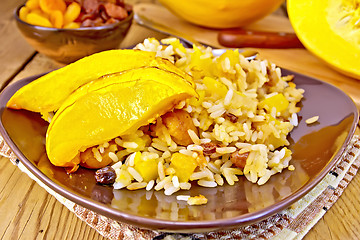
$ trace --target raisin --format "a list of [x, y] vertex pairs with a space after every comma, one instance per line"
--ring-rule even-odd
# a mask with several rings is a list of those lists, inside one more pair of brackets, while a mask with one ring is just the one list
[[241, 169], [243, 169], [245, 167], [247, 158], [248, 158], [249, 154], [249, 152], [241, 153], [238, 152], [240, 151], [235, 151], [237, 152], [232, 153], [230, 157], [231, 162], [237, 167]]
[[100, 169], [95, 172], [95, 178], [97, 183], [104, 184], [112, 184], [114, 183], [116, 178], [116, 174], [115, 170], [111, 167], [109, 166], [107, 166]]
[[216, 152], [216, 149], [217, 145], [213, 143], [209, 142], [210, 143], [203, 143], [199, 145], [202, 147], [203, 147], [203, 154], [206, 155], [210, 155]]
[[121, 20], [126, 18], [128, 15], [127, 11], [122, 7], [109, 2], [105, 3], [103, 5], [105, 9], [106, 13], [109, 17]]
[[225, 112], [225, 118], [229, 120], [230, 122], [235, 123], [238, 121], [238, 117], [233, 114], [227, 112], [226, 114]]

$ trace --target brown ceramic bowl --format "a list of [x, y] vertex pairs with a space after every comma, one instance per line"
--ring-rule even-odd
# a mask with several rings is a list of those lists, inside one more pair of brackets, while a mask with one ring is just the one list
[[117, 23], [96, 27], [86, 27], [74, 29], [63, 29], [43, 27], [26, 23], [19, 18], [19, 11], [22, 6], [19, 6], [14, 13], [17, 25], [20, 31], [29, 44], [37, 51], [58, 62], [67, 64], [94, 53], [106, 50], [114, 49], [118, 48], [120, 44], [126, 35], [132, 23], [133, 15], [132, 11], [127, 18]]

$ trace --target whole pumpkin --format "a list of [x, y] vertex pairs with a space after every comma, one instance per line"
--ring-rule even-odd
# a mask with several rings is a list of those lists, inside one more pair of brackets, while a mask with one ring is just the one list
[[290, 21], [298, 37], [305, 47], [315, 55], [343, 74], [360, 79], [360, 0], [327, 0], [317, 1], [287, 0], [287, 7]]
[[280, 6], [283, 0], [209, 0], [184, 0], [180, 1], [168, 0], [159, 0], [162, 4], [175, 14], [184, 19], [194, 24], [211, 28], [232, 28], [245, 26], [262, 18], [274, 11]]

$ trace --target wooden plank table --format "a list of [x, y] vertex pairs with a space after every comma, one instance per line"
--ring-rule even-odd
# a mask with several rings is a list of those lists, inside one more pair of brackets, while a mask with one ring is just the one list
[[[65, 207], [11, 163], [8, 159], [1, 157], [0, 162], [0, 239], [104, 239], [101, 235], [81, 221]], [[3, 87], [12, 82], [25, 77], [44, 72], [62, 66], [53, 62], [44, 56], [35, 52], [25, 41], [17, 30], [12, 14], [15, 7], [23, 2], [19, 0], [3, 0], [0, 4], [0, 41], [2, 45], [0, 52], [0, 86]], [[337, 202], [303, 239], [357, 239], [360, 234], [360, 178], [358, 174], [350, 184]], [[266, 58], [283, 67], [325, 80], [341, 88], [353, 98], [358, 107], [360, 107], [360, 81], [343, 76], [331, 69], [307, 51], [303, 49], [272, 50], [258, 49], [262, 58]], [[179, 31], [186, 32], [199, 40], [217, 46], [216, 31], [205, 29], [200, 29], [166, 14], [156, 14], [172, 22], [171, 26], [176, 26]], [[293, 31], [287, 19], [272, 17], [251, 26], [249, 28]], [[165, 36], [134, 25], [128, 36], [122, 44], [123, 47], [142, 41], [144, 38], [152, 36], [160, 38]]]

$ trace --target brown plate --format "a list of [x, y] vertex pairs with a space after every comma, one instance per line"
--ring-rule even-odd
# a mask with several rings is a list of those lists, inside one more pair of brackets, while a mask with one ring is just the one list
[[[1, 116], [0, 131], [5, 140], [27, 169], [31, 172], [41, 181], [57, 193], [78, 204], [110, 218], [145, 228], [167, 231], [188, 232], [208, 231], [229, 228], [254, 223], [272, 215], [289, 206], [310, 191], [335, 166], [354, 133], [358, 119], [358, 111], [352, 100], [344, 93], [332, 85], [294, 72], [283, 70], [283, 74], [294, 74], [297, 87], [305, 89], [299, 125], [291, 133], [289, 137], [293, 154], [292, 164], [296, 167], [295, 171], [284, 170], [281, 174], [274, 175], [263, 187], [250, 183], [243, 177], [233, 186], [226, 185], [215, 188], [206, 188], [195, 186], [189, 191], [182, 191], [170, 196], [165, 196], [163, 191], [127, 190], [114, 190], [110, 187], [100, 186], [95, 183], [93, 170], [81, 168], [75, 173], [69, 175], [61, 168], [52, 166], [46, 156], [44, 144], [46, 130], [48, 125], [41, 119], [39, 114], [21, 110], [12, 110], [5, 107], [8, 100], [19, 88], [38, 78], [39, 76], [30, 77], [14, 83], [7, 87], [0, 96], [0, 110]], [[208, 198], [208, 204], [200, 206], [188, 206], [185, 202], [175, 200], [178, 194], [189, 194], [193, 195], [202, 194]], [[320, 117], [318, 122], [308, 126], [304, 120], [316, 115]]]

